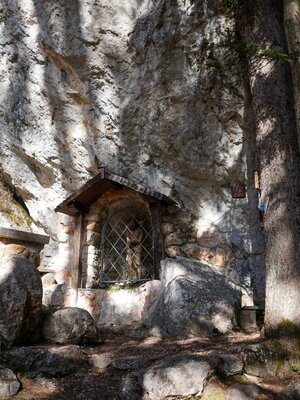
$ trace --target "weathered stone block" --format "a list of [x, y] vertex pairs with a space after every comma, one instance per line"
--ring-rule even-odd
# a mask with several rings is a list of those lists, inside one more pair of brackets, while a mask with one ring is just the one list
[[39, 255], [28, 248], [21, 245], [15, 244], [8, 244], [4, 246], [0, 246], [0, 261], [5, 258], [16, 256], [21, 257], [27, 259], [31, 262], [37, 267], [39, 262]]
[[43, 275], [41, 279], [42, 281], [43, 286], [47, 286], [56, 284], [57, 283], [55, 279], [55, 275], [52, 273], [45, 273], [47, 274]]
[[86, 228], [88, 232], [89, 231], [98, 232], [98, 234], [101, 230], [101, 227], [99, 223], [97, 222], [92, 222], [88, 224]]
[[197, 260], [202, 260], [207, 262], [211, 262], [214, 259], [215, 253], [214, 251], [208, 248], [203, 248], [196, 244], [189, 244], [183, 247], [184, 252], [189, 258], [193, 258]]
[[216, 266], [225, 267], [226, 261], [226, 253], [224, 249], [223, 248], [217, 247], [215, 254], [214, 261], [214, 263]]
[[89, 360], [91, 366], [95, 368], [100, 369], [106, 368], [110, 365], [112, 364], [112, 356], [108, 354], [92, 354]]
[[256, 318], [257, 307], [253, 306], [248, 306], [241, 308], [240, 317], [240, 324], [241, 328], [248, 332], [251, 332], [259, 330], [258, 329]]

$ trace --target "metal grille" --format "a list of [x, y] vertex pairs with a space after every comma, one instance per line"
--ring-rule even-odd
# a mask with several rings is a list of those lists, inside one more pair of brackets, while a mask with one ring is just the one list
[[101, 262], [101, 280], [103, 283], [124, 282], [132, 282], [143, 281], [153, 279], [154, 273], [153, 243], [151, 222], [148, 216], [136, 210], [128, 209], [124, 210], [120, 210], [107, 220], [104, 226], [102, 234], [102, 244], [101, 249], [102, 253]]

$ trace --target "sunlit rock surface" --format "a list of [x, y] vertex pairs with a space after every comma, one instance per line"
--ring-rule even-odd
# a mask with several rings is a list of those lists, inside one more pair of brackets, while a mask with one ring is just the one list
[[[248, 127], [244, 118], [247, 111], [243, 103], [243, 90], [235, 65], [226, 65], [224, 42], [230, 23], [221, 0], [197, 2], [164, 0], [159, 2], [130, 0], [123, 2], [116, 0], [40, 1], [27, 0], [20, 2], [2, 2], [0, 8], [0, 127], [1, 135], [0, 164], [2, 185], [0, 189], [0, 223], [5, 226], [28, 228], [49, 234], [54, 241], [45, 258], [58, 270], [69, 264], [68, 254], [72, 251], [65, 238], [57, 243], [58, 235], [69, 234], [69, 225], [62, 224], [53, 210], [56, 205], [105, 165], [112, 171], [170, 196], [181, 205], [181, 211], [164, 220], [166, 254], [170, 256], [186, 256], [199, 259], [218, 257], [221, 267], [227, 267], [232, 262], [243, 285], [260, 300], [264, 289], [262, 243], [252, 176], [252, 152]], [[247, 186], [247, 198], [233, 198], [231, 189], [237, 185]], [[203, 238], [220, 237], [214, 246], [203, 245]]]

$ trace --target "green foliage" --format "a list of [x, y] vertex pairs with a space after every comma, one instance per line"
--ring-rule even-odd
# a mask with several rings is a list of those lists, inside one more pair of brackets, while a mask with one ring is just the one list
[[288, 319], [283, 319], [278, 326], [279, 331], [285, 335], [288, 336], [295, 337], [300, 339], [300, 327]]
[[261, 43], [259, 43], [247, 40], [237, 40], [234, 32], [229, 27], [225, 31], [225, 38], [222, 44], [223, 47], [229, 50], [232, 54], [237, 56], [240, 58], [244, 58], [252, 62], [258, 62], [262, 60], [268, 60], [281, 61], [291, 63], [295, 60], [295, 56], [291, 54], [286, 53], [281, 46], [275, 46], [267, 48], [263, 47]]
[[223, 4], [225, 11], [225, 15], [227, 18], [227, 28], [221, 33], [222, 37], [219, 42], [209, 41], [203, 43], [203, 52], [206, 56], [206, 65], [215, 82], [215, 87], [220, 89], [225, 95], [223, 101], [228, 93], [230, 99], [235, 99], [237, 106], [242, 108], [244, 99], [240, 89], [245, 77], [258, 74], [256, 73], [269, 64], [273, 67], [274, 64], [283, 63], [292, 63], [295, 59], [295, 55], [287, 53], [281, 46], [275, 45], [269, 48], [263, 43], [238, 38], [236, 30], [237, 20], [242, 11], [240, 8], [243, 3], [239, 0], [223, 0]]
[[33, 221], [24, 209], [14, 198], [9, 186], [5, 184], [5, 180], [0, 170], [0, 213], [5, 217], [15, 224], [21, 227], [32, 231], [31, 224], [32, 226]]
[[278, 375], [283, 366], [285, 361], [285, 357], [281, 356], [281, 358], [278, 358], [278, 359], [274, 361], [273, 365], [274, 369], [276, 375]]
[[238, 64], [242, 66], [243, 71], [247, 70], [250, 74], [253, 68], [258, 69], [271, 62], [271, 61], [292, 63], [295, 59], [295, 55], [287, 53], [279, 46], [275, 46], [267, 48], [260, 43], [243, 39], [239, 40], [236, 37], [235, 32], [231, 28], [227, 28], [225, 31], [224, 39], [220, 45], [225, 49], [225, 58], [232, 63], [232, 65]]
[[261, 49], [261, 54], [265, 57], [273, 60], [291, 63], [295, 61], [296, 58], [294, 54], [289, 54], [285, 52], [284, 51], [280, 46], [273, 46], [273, 47], [266, 49]]
[[230, 16], [232, 16], [236, 10], [239, 4], [239, 0], [224, 0], [224, 4], [226, 8], [227, 12]]
[[235, 376], [231, 376], [230, 379], [231, 381], [235, 382], [242, 383], [247, 381], [246, 377], [243, 375], [233, 375]]
[[[221, 391], [215, 391], [204, 396], [203, 400], [225, 400], [227, 394], [220, 390]], [[194, 396], [190, 398], [191, 397], [186, 398], [189, 400], [199, 400], [199, 396]]]
[[108, 284], [102, 287], [105, 289], [109, 292], [116, 292], [122, 290], [133, 290], [140, 286], [141, 286], [142, 283], [140, 282], [135, 282], [131, 283], [120, 283]]
[[300, 374], [300, 364], [293, 364], [291, 367], [292, 371], [298, 374]]

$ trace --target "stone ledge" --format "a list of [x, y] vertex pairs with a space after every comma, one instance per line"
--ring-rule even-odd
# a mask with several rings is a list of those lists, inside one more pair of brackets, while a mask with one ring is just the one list
[[38, 234], [30, 233], [32, 232], [21, 231], [13, 229], [0, 227], [0, 240], [1, 238], [10, 239], [15, 239], [15, 240], [27, 242], [32, 243], [44, 244], [48, 244], [50, 239], [49, 236]]
[[57, 272], [56, 270], [49, 268], [41, 266], [39, 266], [38, 269], [39, 272], [42, 273], [53, 273]]

